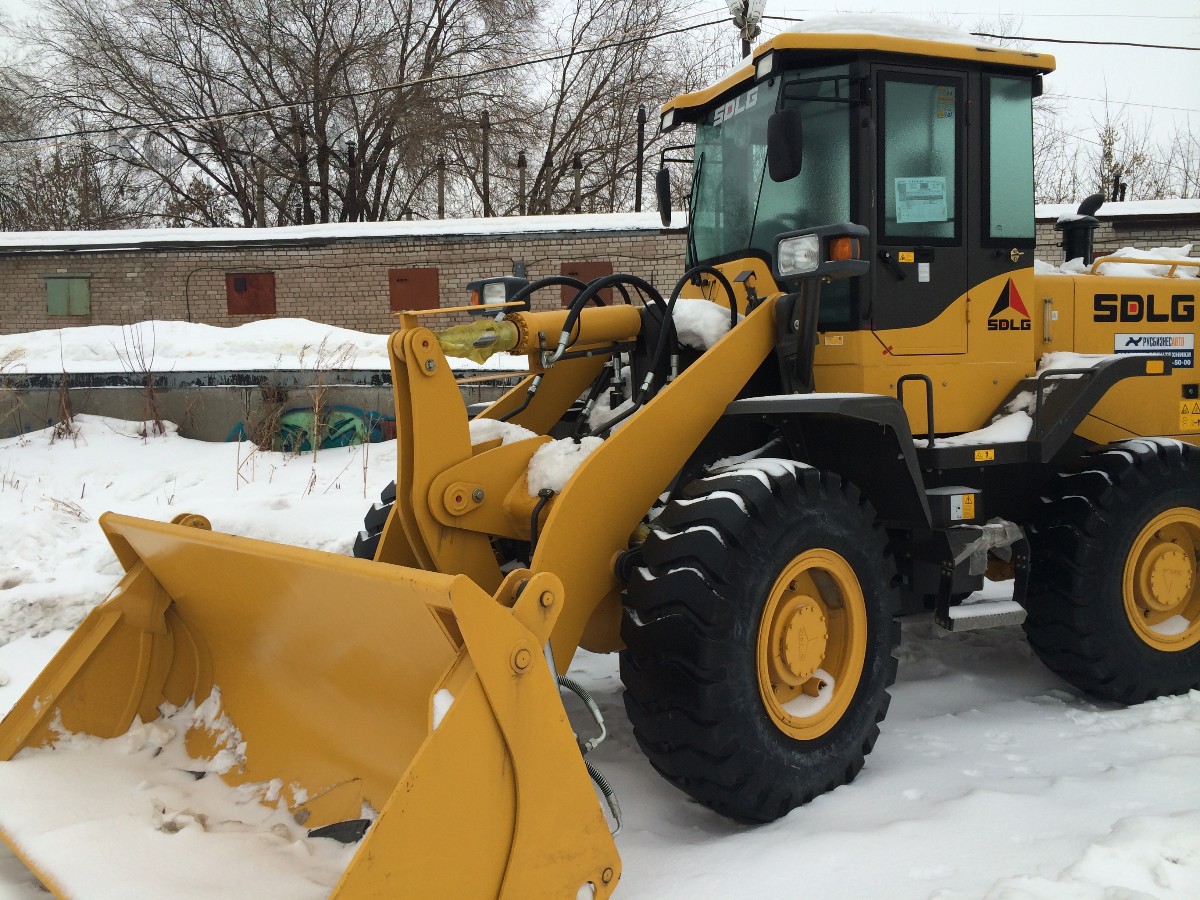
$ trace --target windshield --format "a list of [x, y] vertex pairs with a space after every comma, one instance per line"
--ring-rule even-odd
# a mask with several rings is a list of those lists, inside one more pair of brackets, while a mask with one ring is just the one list
[[[699, 260], [709, 261], [753, 251], [770, 256], [777, 233], [850, 220], [850, 131], [849, 74], [845, 66], [790, 72], [753, 87], [707, 114], [697, 129], [695, 178], [691, 219], [695, 254]], [[785, 104], [802, 110], [804, 133], [804, 160], [801, 174], [785, 183], [772, 182], [766, 175], [767, 120], [778, 107], [782, 86]]]

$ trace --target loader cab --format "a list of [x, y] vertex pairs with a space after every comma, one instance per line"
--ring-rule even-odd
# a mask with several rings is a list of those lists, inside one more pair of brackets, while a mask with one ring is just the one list
[[[1027, 308], [1020, 300], [989, 316], [1012, 275], [1018, 298], [1031, 290], [1034, 235], [1032, 140], [1032, 99], [1040, 90], [1040, 74], [1053, 68], [1051, 57], [972, 45], [874, 34], [787, 32], [758, 47], [752, 63], [707, 91], [676, 99], [664, 107], [664, 126], [690, 121], [696, 124], [688, 261], [718, 264], [731, 276], [752, 268], [759, 296], [781, 287], [764, 280], [777, 234], [846, 221], [866, 226], [871, 234], [864, 254], [873, 262], [868, 275], [825, 285], [821, 298], [819, 331], [876, 335], [889, 354], [951, 356], [968, 353], [970, 321], [968, 297], [976, 289], [974, 317], [981, 324], [994, 317], [997, 329], [1029, 331]], [[798, 173], [777, 183], [771, 176], [768, 156], [803, 160]], [[771, 117], [788, 108], [799, 112], [800, 128], [770, 128]], [[769, 147], [770, 140], [801, 141], [802, 147]], [[1027, 352], [1012, 345], [1001, 350], [1008, 357]]]

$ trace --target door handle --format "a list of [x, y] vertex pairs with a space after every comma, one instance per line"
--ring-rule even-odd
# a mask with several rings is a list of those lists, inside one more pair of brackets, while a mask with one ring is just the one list
[[891, 252], [880, 248], [878, 255], [880, 259], [889, 270], [891, 271], [898, 281], [902, 281], [906, 279], [906, 274], [904, 270]]

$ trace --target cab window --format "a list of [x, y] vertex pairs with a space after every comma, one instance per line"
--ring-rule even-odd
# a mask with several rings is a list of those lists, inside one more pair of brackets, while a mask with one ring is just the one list
[[988, 164], [984, 171], [988, 186], [986, 208], [988, 238], [995, 242], [1029, 241], [1034, 240], [1034, 190], [1032, 108], [1032, 84], [1029, 78], [991, 76], [985, 78], [986, 104], [986, 156]]
[[882, 78], [881, 169], [882, 180], [879, 187], [880, 231], [884, 243], [950, 244], [959, 242], [959, 206], [960, 160], [958, 123], [961, 117], [961, 81], [951, 78], [893, 75]]

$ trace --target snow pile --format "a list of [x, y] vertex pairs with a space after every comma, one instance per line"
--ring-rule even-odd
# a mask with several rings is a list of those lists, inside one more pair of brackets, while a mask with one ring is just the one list
[[1054, 371], [1066, 369], [1090, 369], [1102, 362], [1113, 359], [1113, 354], [1085, 354], [1066, 351], [1060, 351], [1044, 354], [1040, 359], [1038, 365], [1038, 372]]
[[41, 635], [58, 628], [73, 628], [115, 585], [124, 572], [104, 540], [96, 519], [107, 510], [165, 521], [184, 511], [209, 516], [216, 530], [342, 553], [349, 552], [367, 508], [396, 473], [395, 442], [321, 450], [316, 458], [262, 451], [247, 443], [214, 444], [181, 438], [169, 422], [166, 435], [141, 438], [142, 424], [88, 415], [74, 417], [78, 430], [74, 438], [57, 438], [50, 429], [0, 441], [0, 533], [6, 535], [0, 565], [0, 646], [23, 634]]
[[[934, 444], [939, 447], [950, 447], [1019, 442], [1026, 440], [1031, 432], [1033, 421], [1029, 413], [1024, 411], [1015, 411], [999, 417], [981, 429], [948, 437], [938, 437]], [[917, 440], [913, 442], [919, 446], [927, 446], [927, 440]]]
[[[1171, 269], [1170, 261], [1181, 261], [1200, 262], [1200, 258], [1190, 255], [1194, 245], [1189, 243], [1176, 247], [1159, 247], [1148, 250], [1131, 247], [1125, 247], [1095, 259], [1101, 262], [1095, 272], [1099, 275], [1140, 278], [1145, 277], [1167, 277]], [[1035, 275], [1055, 274], [1090, 274], [1091, 266], [1083, 264], [1083, 259], [1079, 257], [1057, 265], [1035, 259]], [[1200, 269], [1193, 264], [1176, 267], [1174, 277], [1185, 278], [1200, 278]], [[1129, 263], [1103, 262], [1108, 257], [1120, 257], [1144, 262]]]
[[786, 31], [790, 33], [825, 33], [870, 34], [909, 39], [956, 43], [996, 50], [996, 45], [977, 38], [963, 31], [931, 21], [898, 16], [873, 14], [845, 14], [813, 17], [792, 25]]
[[[82, 251], [158, 247], [168, 248], [191, 244], [206, 244], [239, 247], [285, 242], [320, 246], [337, 240], [569, 232], [638, 231], [661, 231], [662, 227], [658, 213], [590, 213], [586, 214], [339, 223], [259, 228], [237, 228], [233, 227], [124, 229], [87, 231], [0, 232], [0, 249], [46, 252], [69, 248]], [[687, 213], [679, 210], [673, 212], [674, 227], [686, 227]]]
[[541, 490], [548, 489], [556, 492], [561, 492], [570, 478], [589, 455], [602, 444], [602, 439], [598, 437], [585, 437], [578, 441], [568, 438], [553, 441], [540, 447], [533, 455], [530, 461], [527, 472], [528, 491], [531, 496], [537, 496]]
[[[218, 691], [199, 706], [163, 707], [161, 718], [146, 723], [136, 720], [125, 734], [110, 740], [62, 732], [51, 748], [23, 749], [11, 763], [0, 766], [0, 826], [34, 860], [43, 860], [69, 896], [158, 899], [185, 896], [326, 898], [355, 851], [328, 839], [310, 839], [279, 800], [282, 783], [228, 785], [218, 776], [243, 762], [246, 748], [233, 724], [221, 713]], [[186, 752], [185, 736], [194, 729], [212, 733], [220, 750], [213, 760], [194, 759]]]
[[679, 342], [684, 345], [705, 351], [712, 346], [725, 334], [730, 330], [731, 314], [729, 308], [703, 299], [678, 299], [673, 310], [673, 319], [677, 332]]
[[[1196, 214], [1200, 213], [1200, 198], [1163, 200], [1105, 201], [1096, 217], [1107, 220], [1133, 216], [1162, 216]], [[1035, 204], [1035, 218], [1042, 220], [1052, 219], [1057, 220], [1064, 216], [1077, 216], [1078, 203], [1062, 203], [1058, 204]]]
[[537, 436], [536, 433], [519, 425], [494, 419], [477, 417], [469, 422], [470, 437], [472, 446], [486, 443], [493, 440], [500, 439], [503, 444], [509, 444]]
[[[623, 705], [617, 657], [578, 653], [569, 673], [594, 697], [606, 719], [610, 738], [588, 757], [613, 785], [626, 819], [617, 843], [624, 867], [619, 896], [631, 900], [683, 897], [795, 897], [798, 872], [812, 897], [963, 900], [1008, 897], [1092, 899], [1141, 896], [1177, 900], [1199, 897], [1200, 691], [1124, 709], [1093, 702], [1066, 685], [1036, 661], [1018, 626], [944, 634], [926, 616], [906, 616], [892, 703], [878, 743], [856, 780], [766, 826], [750, 828], [725, 820], [684, 797], [653, 770], [638, 747]], [[0, 589], [0, 620], [15, 626], [17, 608], [25, 607], [23, 626], [0, 635], [0, 666], [12, 679], [0, 691], [2, 717], [66, 638], [63, 630], [46, 633], [58, 612], [46, 599], [86, 593], [98, 600], [115, 584], [121, 571], [94, 520], [106, 508], [162, 520], [184, 510], [205, 513], [220, 530], [347, 553], [368, 505], [395, 473], [395, 443], [371, 445], [367, 485], [363, 485], [362, 447], [321, 451], [317, 460], [242, 450], [240, 478], [236, 445], [124, 437], [110, 420], [88, 419], [78, 440], [49, 442], [49, 432], [0, 442], [0, 521], [5, 539], [0, 585], [7, 584], [15, 560], [22, 581]], [[159, 735], [148, 735], [145, 747], [127, 754], [108, 741], [90, 751], [37, 754], [37, 765], [60, 761], [53, 777], [72, 804], [111, 814], [116, 803], [162, 800], [160, 815], [147, 802], [110, 824], [104, 837], [57, 828], [67, 856], [62, 871], [73, 883], [88, 881], [78, 896], [110, 898], [327, 896], [325, 843], [273, 832], [275, 810], [225, 794], [209, 803], [199, 792], [225, 786], [211, 775], [197, 781], [176, 769], [148, 770]], [[7, 900], [44, 900], [45, 894], [21, 863], [0, 846], [0, 896]], [[96, 773], [96, 753], [127, 789], [114, 800]], [[213, 825], [249, 816], [265, 816], [243, 832], [215, 831]], [[132, 867], [108, 860], [110, 838], [137, 861]], [[121, 879], [118, 889], [91, 888], [101, 876]], [[989, 586], [980, 598], [1007, 599], [1003, 586]], [[88, 521], [81, 520], [53, 500], [75, 502]], [[158, 828], [171, 820], [182, 826], [173, 835]], [[229, 883], [207, 891], [213, 877]]]
[[[4, 372], [28, 374], [259, 370], [387, 370], [390, 366], [387, 336], [354, 331], [299, 318], [277, 318], [224, 327], [176, 321], [148, 321], [122, 326], [95, 325], [0, 335], [0, 360], [9, 360]], [[451, 367], [459, 371], [499, 370], [520, 371], [527, 369], [526, 357], [498, 353], [483, 364], [461, 359], [450, 359]]]
[[[1162, 260], [1185, 260], [1193, 263], [1200, 262], [1197, 258], [1190, 256], [1193, 244], [1186, 244], [1177, 248], [1161, 247], [1145, 250], [1129, 247], [1122, 248], [1107, 256], [1146, 261], [1142, 264], [1124, 263], [1101, 263], [1097, 269], [1097, 273], [1102, 275], [1128, 277], [1165, 277], [1171, 270], [1171, 265], [1155, 264]], [[1199, 270], [1193, 265], [1176, 267], [1175, 277], [1196, 278]]]

